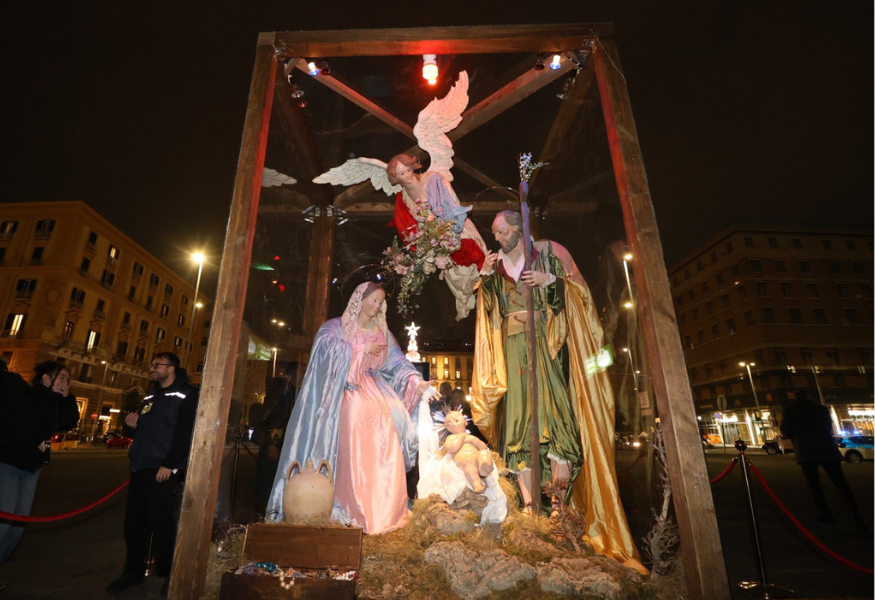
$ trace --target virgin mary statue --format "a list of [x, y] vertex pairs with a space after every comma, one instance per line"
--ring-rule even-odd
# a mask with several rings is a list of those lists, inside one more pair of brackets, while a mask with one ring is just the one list
[[331, 464], [334, 481], [333, 519], [363, 528], [365, 533], [377, 534], [405, 526], [408, 516], [406, 473], [414, 464], [417, 450], [416, 430], [410, 417], [431, 382], [423, 381], [387, 328], [385, 293], [379, 285], [367, 281], [356, 288], [342, 317], [327, 321], [317, 332], [302, 387], [290, 419], [266, 513], [268, 521], [277, 522], [284, 520], [282, 499], [288, 471], [294, 460], [303, 465], [310, 459], [314, 465], [325, 459]]

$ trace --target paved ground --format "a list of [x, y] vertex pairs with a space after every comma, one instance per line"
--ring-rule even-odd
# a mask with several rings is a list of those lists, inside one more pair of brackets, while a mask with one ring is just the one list
[[[0, 572], [0, 580], [8, 586], [0, 595], [0, 600], [88, 600], [111, 597], [104, 594], [105, 585], [120, 573], [124, 555], [122, 527], [124, 492], [85, 515], [58, 522], [30, 525], [17, 551]], [[795, 590], [797, 598], [815, 599], [828, 598], [873, 598], [873, 579], [850, 569], [825, 556], [790, 524], [755, 482], [754, 493], [768, 582]], [[90, 503], [114, 488], [128, 476], [126, 452], [96, 449], [59, 452], [41, 478], [33, 514], [46, 515], [67, 511]], [[825, 545], [852, 561], [873, 568], [873, 539], [871, 529], [864, 533], [856, 531], [850, 519], [839, 510], [841, 505], [829, 483], [825, 484], [826, 495], [835, 508], [837, 523], [831, 527], [811, 522], [812, 507], [803, 479], [791, 456], [769, 456], [754, 452], [751, 458], [775, 492]], [[759, 575], [747, 501], [739, 468], [712, 487], [733, 598], [750, 597], [734, 588], [739, 581], [759, 581]], [[866, 514], [873, 515], [873, 463], [843, 466]], [[163, 580], [152, 577], [145, 584], [118, 595], [119, 600], [157, 599]], [[724, 469], [734, 451], [709, 450], [706, 457], [712, 478]], [[238, 491], [251, 492], [253, 460], [241, 451]], [[228, 470], [234, 461], [228, 460], [225, 465]]]

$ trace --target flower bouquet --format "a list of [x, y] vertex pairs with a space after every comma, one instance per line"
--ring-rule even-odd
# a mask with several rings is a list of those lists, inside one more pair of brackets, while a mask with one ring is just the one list
[[435, 215], [430, 209], [427, 203], [418, 203], [418, 209], [412, 213], [418, 225], [411, 228], [403, 241], [396, 235], [392, 244], [383, 253], [382, 267], [389, 276], [400, 277], [400, 290], [397, 296], [399, 313], [405, 315], [409, 312], [412, 296], [419, 294], [431, 274], [454, 265], [451, 255], [461, 247], [461, 236], [454, 232], [451, 223]]

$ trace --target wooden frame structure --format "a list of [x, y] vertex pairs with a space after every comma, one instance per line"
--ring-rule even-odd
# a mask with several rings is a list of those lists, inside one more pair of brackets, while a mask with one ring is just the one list
[[[306, 67], [306, 60], [323, 57], [526, 52], [586, 52], [595, 68], [585, 71], [558, 113], [537, 161], [563, 162], [562, 147], [593, 115], [592, 86], [596, 84], [606, 126], [614, 177], [622, 209], [627, 238], [634, 255], [639, 317], [664, 438], [690, 598], [713, 600], [729, 599], [730, 594], [705, 463], [656, 222], [627, 91], [610, 24], [575, 24], [571, 25], [503, 26], [268, 33], [259, 36], [216, 302], [177, 541], [170, 595], [175, 600], [196, 600], [203, 592], [222, 458], [249, 267], [257, 220], [268, 129], [272, 111], [280, 116], [284, 133], [295, 138], [298, 147], [312, 146], [312, 134], [288, 101], [286, 71]], [[307, 196], [312, 205], [325, 208], [316, 220], [311, 244], [319, 260], [311, 260], [305, 310], [309, 330], [301, 337], [302, 345], [308, 344], [327, 311], [328, 280], [335, 226], [330, 207], [349, 209], [363, 203], [369, 211], [390, 213], [392, 204], [369, 202], [363, 197], [367, 183], [352, 187], [334, 197], [327, 185]], [[560, 71], [520, 69], [490, 97], [467, 110], [461, 126], [450, 135], [456, 140], [572, 68], [567, 62]], [[412, 128], [343, 81], [333, 77], [322, 83], [413, 140]], [[307, 152], [298, 176], [303, 180], [324, 171], [316, 152]], [[552, 189], [551, 172], [543, 169], [530, 183], [535, 206], [538, 194]], [[487, 186], [498, 184], [456, 156], [454, 165]], [[287, 201], [299, 211], [302, 201], [291, 194]], [[592, 180], [605, 181], [610, 173], [597, 174]], [[496, 206], [477, 206], [474, 210], [494, 210]], [[283, 210], [273, 204], [271, 213]]]

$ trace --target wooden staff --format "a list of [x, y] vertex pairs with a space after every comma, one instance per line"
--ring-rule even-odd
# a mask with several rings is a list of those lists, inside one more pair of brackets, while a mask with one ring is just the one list
[[[529, 398], [531, 409], [530, 449], [531, 453], [531, 500], [532, 514], [540, 515], [541, 493], [540, 430], [539, 424], [537, 363], [537, 347], [535, 314], [534, 305], [534, 286], [528, 285], [526, 292], [527, 320], [527, 334], [529, 381]], [[528, 202], [528, 184], [524, 179], [519, 184], [520, 208], [520, 213], [522, 221], [524, 249], [525, 270], [529, 272], [532, 268], [532, 244]]]

